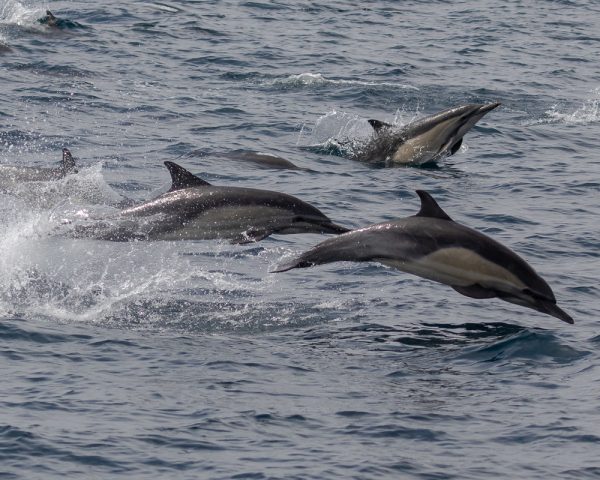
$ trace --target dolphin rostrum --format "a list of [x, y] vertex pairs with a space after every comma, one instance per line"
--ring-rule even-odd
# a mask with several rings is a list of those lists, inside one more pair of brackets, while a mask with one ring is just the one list
[[33, 167], [7, 166], [0, 166], [0, 177], [16, 182], [28, 182], [57, 180], [62, 178], [71, 173], [77, 173], [76, 165], [69, 149], [63, 147], [62, 154], [63, 152], [62, 160], [59, 167], [55, 168]]
[[500, 105], [500, 103], [490, 103], [486, 104], [470, 104], [448, 109], [415, 121], [399, 129], [395, 129], [392, 125], [374, 119], [368, 120], [375, 131], [373, 138], [355, 154], [355, 159], [371, 163], [379, 163], [388, 166], [407, 164], [420, 165], [436, 161], [446, 155], [452, 155], [458, 151], [462, 143], [463, 136], [487, 113]]
[[145, 240], [183, 240], [228, 239], [233, 243], [246, 243], [259, 241], [272, 234], [317, 233], [327, 233], [338, 234], [348, 232], [347, 228], [335, 224], [315, 207], [293, 196], [271, 191], [240, 187], [214, 186], [196, 176], [177, 164], [168, 161], [164, 163], [171, 173], [172, 185], [169, 191], [152, 200], [123, 210], [106, 220], [90, 226], [83, 225], [75, 228], [74, 236], [116, 241]]
[[452, 220], [439, 206], [430, 194], [421, 190], [416, 190], [422, 202], [420, 210], [415, 216], [373, 225], [352, 231], [320, 243], [297, 258], [276, 268], [273, 272], [281, 272], [296, 268], [302, 268], [339, 261], [376, 261], [393, 268], [450, 286], [463, 295], [477, 299], [497, 298], [533, 309], [560, 319], [570, 324], [574, 323], [573, 319], [556, 305], [556, 299], [550, 287], [533, 269], [528, 263], [511, 250], [485, 235]]

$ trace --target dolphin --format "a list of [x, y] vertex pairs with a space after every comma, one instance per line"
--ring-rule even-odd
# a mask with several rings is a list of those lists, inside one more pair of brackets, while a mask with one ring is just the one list
[[172, 183], [170, 190], [154, 199], [123, 210], [114, 216], [91, 226], [81, 225], [76, 227], [72, 236], [117, 241], [146, 240], [183, 240], [228, 239], [233, 243], [241, 244], [259, 241], [273, 234], [316, 233], [342, 234], [350, 230], [335, 224], [317, 208], [293, 196], [278, 192], [240, 187], [214, 186], [172, 162], [166, 160], [165, 164], [171, 173]]
[[199, 149], [191, 152], [185, 156], [198, 156], [210, 158], [212, 157], [220, 159], [224, 159], [242, 162], [251, 163], [266, 168], [274, 169], [303, 170], [303, 168], [299, 167], [290, 161], [277, 155], [249, 150], [241, 149], [217, 152], [207, 152]]
[[290, 161], [281, 157], [271, 154], [258, 152], [247, 150], [233, 150], [235, 151], [226, 152], [219, 155], [232, 160], [250, 162], [267, 168], [276, 169], [282, 169], [298, 170], [302, 169]]
[[508, 248], [487, 236], [452, 220], [427, 191], [417, 190], [421, 203], [420, 211], [414, 216], [361, 228], [322, 242], [298, 257], [277, 267], [273, 272], [281, 272], [339, 261], [375, 261], [399, 270], [447, 285], [463, 295], [477, 299], [496, 298], [533, 309], [572, 324], [575, 320], [556, 305], [556, 299], [550, 287], [534, 270], [528, 263]]
[[500, 105], [498, 102], [485, 104], [469, 104], [448, 109], [415, 121], [397, 130], [390, 124], [374, 119], [368, 121], [375, 131], [374, 137], [355, 155], [355, 159], [370, 163], [381, 163], [389, 166], [410, 164], [415, 165], [421, 165], [436, 161], [446, 155], [452, 155], [458, 151], [462, 143], [463, 136], [487, 113]]
[[50, 10], [46, 10], [45, 15], [37, 20], [38, 23], [54, 29], [60, 30], [80, 28], [85, 28], [83, 25], [75, 21], [70, 20], [56, 17]]
[[46, 10], [46, 13], [42, 18], [38, 19], [38, 23], [46, 25], [50, 27], [58, 27], [58, 25], [59, 19], [56, 18], [50, 10]]
[[8, 165], [0, 166], [0, 178], [15, 182], [40, 182], [60, 179], [71, 173], [77, 173], [75, 161], [69, 149], [63, 147], [62, 154], [63, 152], [62, 160], [59, 167], [55, 168], [33, 167], [10, 166]]

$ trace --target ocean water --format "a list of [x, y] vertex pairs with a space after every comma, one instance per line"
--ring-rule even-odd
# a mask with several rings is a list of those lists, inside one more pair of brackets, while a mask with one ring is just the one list
[[[289, 2], [245, 1], [93, 2], [0, 0], [0, 165], [55, 166], [63, 147], [71, 148], [81, 173], [47, 184], [0, 184], [0, 349], [3, 380], [0, 401], [0, 479], [96, 478], [193, 479], [480, 479], [484, 478], [569, 479], [600, 478], [600, 291], [598, 284], [600, 261], [600, 5], [595, 1], [495, 2], [381, 1]], [[453, 218], [497, 239], [523, 256], [551, 284], [560, 305], [576, 319], [574, 325], [502, 301], [469, 299], [444, 286], [374, 264], [340, 263], [274, 275], [268, 270], [326, 238], [316, 234], [277, 236], [244, 247], [216, 241], [115, 243], [57, 238], [50, 233], [67, 218], [114, 211], [123, 203], [151, 198], [170, 187], [164, 160], [174, 160], [212, 183], [264, 188], [293, 194], [311, 203], [340, 224], [357, 227], [414, 214], [420, 206], [414, 189], [428, 189]], [[374, 168], [349, 159], [346, 150], [370, 136], [369, 117], [400, 124], [461, 103], [500, 101], [466, 136], [460, 151], [432, 168]], [[303, 170], [274, 170], [218, 154], [241, 149], [279, 155]], [[59, 20], [56, 28], [37, 22], [49, 7]]]

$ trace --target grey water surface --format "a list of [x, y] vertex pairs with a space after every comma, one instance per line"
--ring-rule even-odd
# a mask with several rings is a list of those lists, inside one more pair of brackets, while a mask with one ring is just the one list
[[[56, 167], [65, 146], [75, 155], [80, 173], [53, 182], [20, 184], [0, 179], [0, 349], [3, 378], [0, 400], [0, 479], [100, 478], [189, 479], [480, 479], [485, 478], [562, 479], [600, 478], [600, 63], [600, 5], [595, 1], [494, 2], [295, 1], [48, 2], [0, 0], [0, 165]], [[420, 207], [414, 189], [429, 190], [453, 219], [494, 237], [524, 257], [552, 286], [560, 306], [575, 318], [574, 325], [502, 301], [465, 298], [447, 287], [374, 264], [341, 263], [278, 274], [267, 272], [327, 237], [315, 234], [276, 236], [245, 246], [213, 241], [115, 243], [57, 237], [55, 231], [165, 192], [170, 184], [164, 160], [175, 161], [214, 184], [262, 188], [292, 194], [312, 204], [337, 223], [353, 228], [414, 214]], [[367, 120], [373, 118], [400, 125], [458, 104], [502, 102], [467, 134], [459, 151], [431, 168], [374, 168], [349, 158], [372, 133]], [[277, 155], [300, 167], [296, 170], [274, 169], [222, 155], [237, 150]], [[54, 26], [38, 22], [49, 8], [60, 21]]]

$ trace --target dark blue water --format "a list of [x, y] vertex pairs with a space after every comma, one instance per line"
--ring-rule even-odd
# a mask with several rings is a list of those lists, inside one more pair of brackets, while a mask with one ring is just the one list
[[[58, 162], [62, 146], [69, 147], [82, 167], [79, 175], [46, 184], [3, 186], [0, 196], [0, 348], [3, 378], [0, 400], [0, 478], [139, 478], [282, 479], [481, 478], [574, 479], [600, 478], [600, 348], [598, 271], [600, 266], [600, 8], [597, 2], [327, 2], [46, 2], [0, 0], [0, 164], [49, 166]], [[461, 296], [449, 288], [374, 264], [337, 264], [274, 275], [267, 271], [325, 238], [318, 235], [274, 236], [255, 245], [237, 246], [222, 242], [115, 243], [61, 239], [47, 235], [66, 218], [113, 211], [124, 199], [148, 199], [170, 186], [163, 160], [176, 160], [213, 183], [265, 188], [293, 194], [313, 204], [337, 222], [354, 227], [414, 214], [419, 205], [414, 189], [429, 189], [453, 218], [494, 237], [525, 257], [553, 288], [559, 304], [575, 318], [575, 326], [499, 300], [476, 300]], [[503, 102], [468, 133], [459, 152], [433, 168], [376, 169], [339, 155], [349, 143], [369, 137], [369, 117], [399, 124], [464, 102]], [[282, 156], [307, 170], [273, 170], [214, 154], [240, 148]], [[54, 27], [38, 23], [48, 6], [61, 21]]]

